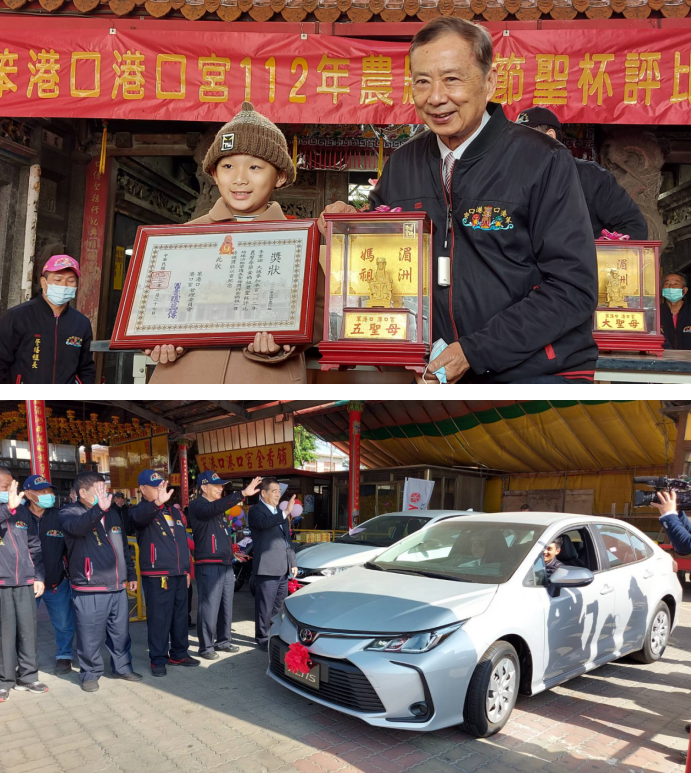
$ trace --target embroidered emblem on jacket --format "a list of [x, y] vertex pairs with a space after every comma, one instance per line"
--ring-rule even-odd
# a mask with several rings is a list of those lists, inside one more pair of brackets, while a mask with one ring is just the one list
[[685, 333], [691, 333], [691, 326], [688, 326], [684, 327], [682, 332]]
[[117, 526], [113, 526], [111, 530], [114, 533], [121, 533], [121, 527]]
[[75, 336], [71, 336], [66, 339], [66, 344], [69, 346], [81, 347], [83, 339], [79, 337]]
[[18, 529], [26, 529], [28, 528], [26, 523], [22, 521], [16, 521], [14, 526]]
[[182, 527], [183, 525], [182, 521], [180, 520], [176, 520], [175, 523], [180, 526]]
[[49, 530], [46, 534], [46, 536], [50, 537], [63, 538], [64, 534], [60, 531], [56, 530]]
[[500, 230], [509, 230], [514, 228], [511, 216], [508, 216], [507, 211], [500, 208], [487, 205], [469, 209], [464, 215], [462, 222], [464, 226], [469, 227], [475, 230], [495, 231]]

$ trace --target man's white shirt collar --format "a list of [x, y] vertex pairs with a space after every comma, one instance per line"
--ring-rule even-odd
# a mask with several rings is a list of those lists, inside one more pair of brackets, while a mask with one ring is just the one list
[[437, 139], [441, 155], [442, 160], [443, 162], [448, 154], [452, 153], [455, 159], [459, 160], [468, 147], [476, 138], [484, 128], [490, 119], [490, 114], [486, 110], [483, 114], [479, 128], [467, 139], [453, 151], [443, 142], [441, 138], [437, 135]]

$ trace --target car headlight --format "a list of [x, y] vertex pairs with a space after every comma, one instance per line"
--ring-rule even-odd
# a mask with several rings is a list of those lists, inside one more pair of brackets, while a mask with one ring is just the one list
[[384, 637], [375, 639], [363, 649], [373, 651], [404, 653], [422, 653], [432, 650], [444, 641], [463, 625], [465, 621], [452, 624], [431, 631], [401, 635], [396, 637]]
[[343, 567], [325, 568], [320, 570], [320, 573], [324, 576], [331, 576], [344, 571], [352, 567], [347, 566]]

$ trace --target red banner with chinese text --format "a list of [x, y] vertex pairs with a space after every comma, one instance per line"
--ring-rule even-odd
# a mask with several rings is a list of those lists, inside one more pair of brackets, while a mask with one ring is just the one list
[[[276, 122], [303, 123], [416, 123], [407, 58], [408, 43], [314, 35], [303, 39], [298, 35], [205, 31], [203, 23], [183, 31], [166, 29], [166, 22], [117, 24], [113, 29], [81, 25], [78, 20], [57, 35], [49, 28], [53, 20], [4, 16], [0, 36], [0, 117], [28, 117], [32, 116], [226, 121], [237, 111], [243, 99], [250, 99], [258, 110]], [[554, 32], [536, 30], [496, 33], [494, 40], [499, 81], [495, 100], [503, 104], [512, 119], [522, 109], [538, 104], [553, 107], [563, 122], [580, 123], [686, 124], [691, 113], [691, 36], [686, 29], [615, 30], [577, 29]]]

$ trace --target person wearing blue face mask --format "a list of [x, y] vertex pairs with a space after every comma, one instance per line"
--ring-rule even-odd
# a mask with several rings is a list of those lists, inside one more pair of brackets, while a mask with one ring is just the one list
[[686, 276], [680, 273], [668, 273], [663, 277], [661, 293], [664, 301], [661, 305], [660, 314], [661, 329], [665, 338], [664, 349], [691, 350], [691, 305], [685, 301], [688, 290], [688, 282]]
[[95, 383], [95, 366], [91, 352], [92, 330], [89, 319], [69, 304], [75, 298], [80, 277], [79, 262], [67, 255], [54, 255], [45, 263], [40, 280], [41, 293], [29, 301], [9, 309], [0, 318], [0, 384], [17, 383], [35, 384], [54, 383]]
[[66, 570], [67, 560], [67, 553], [64, 535], [60, 525], [58, 509], [55, 505], [56, 499], [52, 485], [46, 478], [40, 475], [31, 475], [26, 480], [23, 488], [28, 505], [19, 507], [26, 512], [26, 521], [30, 518], [35, 521], [39, 535], [45, 571], [45, 593], [36, 599], [37, 608], [42, 600], [47, 608], [56, 639], [56, 675], [64, 675], [72, 672], [72, 645], [74, 634], [72, 594]]

